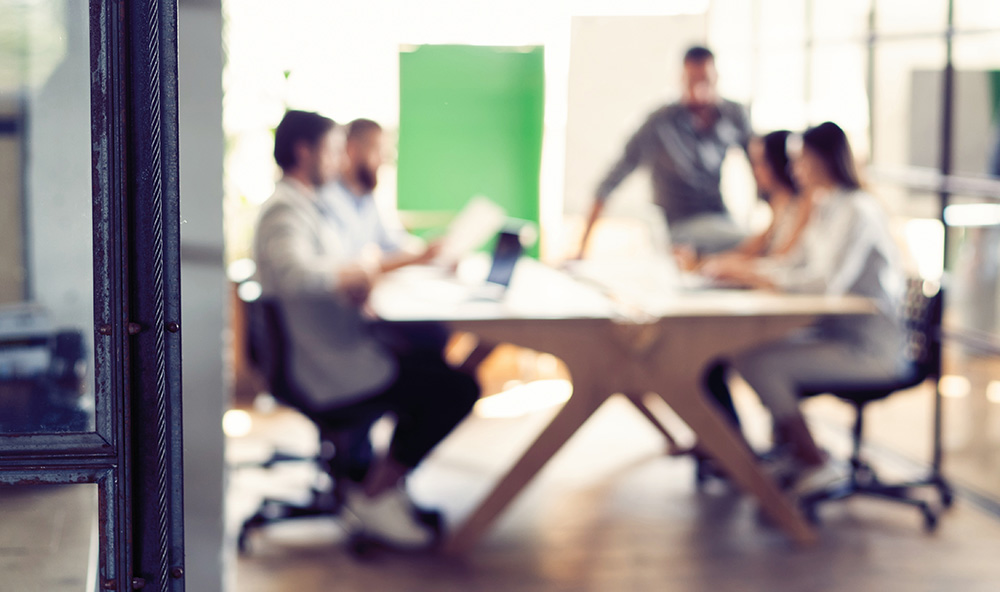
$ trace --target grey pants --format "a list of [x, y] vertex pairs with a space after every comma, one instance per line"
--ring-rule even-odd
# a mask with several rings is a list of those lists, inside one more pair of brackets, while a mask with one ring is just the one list
[[756, 392], [764, 406], [768, 408], [775, 420], [779, 421], [798, 414], [799, 393], [804, 390], [822, 390], [836, 385], [845, 386], [887, 381], [899, 376], [902, 370], [897, 355], [878, 355], [861, 349], [852, 343], [821, 338], [813, 335], [802, 334], [745, 351], [732, 357], [732, 366]]

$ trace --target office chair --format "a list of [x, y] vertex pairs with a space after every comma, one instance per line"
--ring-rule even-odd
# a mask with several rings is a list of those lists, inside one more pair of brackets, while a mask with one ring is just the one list
[[[894, 380], [883, 383], [858, 386], [815, 385], [800, 392], [802, 396], [832, 394], [854, 405], [853, 445], [850, 460], [850, 474], [847, 483], [811, 495], [799, 501], [806, 518], [818, 522], [817, 506], [824, 502], [860, 495], [870, 496], [911, 505], [922, 511], [926, 531], [934, 531], [938, 522], [938, 513], [925, 501], [911, 495], [911, 489], [929, 486], [937, 488], [943, 508], [950, 507], [953, 501], [951, 488], [940, 473], [941, 446], [940, 441], [940, 395], [936, 387], [941, 367], [941, 326], [943, 291], [939, 286], [919, 279], [909, 279], [902, 311], [907, 337], [907, 357], [910, 362], [908, 371]], [[925, 479], [904, 483], [886, 483], [880, 480], [870, 465], [863, 459], [861, 454], [864, 411], [867, 404], [887, 397], [895, 392], [916, 386], [929, 379], [935, 381], [935, 403], [934, 456], [930, 475]]]
[[[260, 463], [252, 463], [255, 467], [270, 468], [282, 462], [313, 462], [318, 466], [322, 479], [311, 489], [308, 501], [303, 503], [271, 498], [263, 499], [256, 512], [243, 522], [237, 540], [239, 552], [246, 553], [249, 549], [249, 537], [252, 531], [274, 523], [296, 519], [323, 516], [336, 517], [343, 507], [343, 484], [350, 469], [346, 453], [352, 446], [367, 445], [367, 431], [378, 417], [374, 416], [367, 421], [359, 421], [354, 418], [341, 424], [326, 422], [320, 432], [320, 445], [318, 453], [312, 458], [275, 451], [271, 457]], [[280, 309], [276, 302], [260, 299], [244, 303], [247, 307], [248, 351], [250, 362], [262, 374], [274, 398], [301, 411], [308, 417], [307, 407], [288, 375], [289, 346]], [[351, 532], [349, 549], [356, 554], [364, 553], [370, 545], [359, 534]]]

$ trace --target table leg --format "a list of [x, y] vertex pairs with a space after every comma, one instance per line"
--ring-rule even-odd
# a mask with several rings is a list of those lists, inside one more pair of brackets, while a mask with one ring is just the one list
[[816, 534], [793, 503], [780, 489], [775, 482], [761, 471], [754, 455], [745, 442], [705, 397], [694, 395], [700, 393], [700, 385], [696, 379], [660, 395], [696, 434], [698, 446], [716, 460], [729, 477], [746, 491], [757, 498], [766, 514], [795, 541], [801, 544], [813, 544], [816, 540]]
[[456, 369], [467, 374], [474, 375], [480, 364], [494, 351], [496, 344], [488, 341], [480, 340]]
[[494, 488], [453, 534], [447, 542], [444, 550], [448, 553], [461, 553], [467, 551], [481, 536], [503, 510], [524, 487], [592, 414], [609, 398], [611, 394], [601, 395], [596, 392], [583, 392], [578, 386], [574, 394], [548, 425], [508, 472], [502, 477]]
[[690, 449], [680, 446], [660, 420], [648, 407], [643, 400], [643, 394], [635, 392], [627, 392], [623, 395], [630, 400], [633, 404], [654, 426], [664, 436], [667, 441], [667, 453], [671, 456], [677, 456], [689, 453]]

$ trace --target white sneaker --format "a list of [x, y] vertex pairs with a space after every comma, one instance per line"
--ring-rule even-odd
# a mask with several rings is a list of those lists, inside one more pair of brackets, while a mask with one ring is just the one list
[[792, 487], [792, 493], [798, 497], [807, 497], [845, 483], [849, 480], [850, 476], [848, 469], [844, 464], [836, 461], [830, 456], [822, 464], [804, 469], [798, 475]]
[[792, 455], [784, 453], [778, 453], [761, 459], [759, 462], [761, 470], [779, 485], [782, 489], [786, 489], [793, 483], [802, 470], [801, 464]]
[[414, 550], [427, 548], [435, 542], [435, 534], [433, 530], [418, 520], [415, 509], [404, 490], [397, 488], [390, 489], [373, 498], [367, 497], [361, 489], [352, 487], [347, 490], [345, 497], [346, 508], [361, 522], [363, 533], [383, 543], [396, 548]]

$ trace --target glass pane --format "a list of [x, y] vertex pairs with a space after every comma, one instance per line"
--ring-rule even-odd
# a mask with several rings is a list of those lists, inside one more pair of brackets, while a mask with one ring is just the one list
[[758, 23], [759, 23], [758, 36], [759, 41], [762, 46], [799, 44], [804, 43], [807, 19], [805, 2], [788, 2], [784, 0], [761, 0], [759, 4]]
[[946, 29], [947, 21], [947, 8], [948, 0], [923, 0], [917, 3], [910, 0], [879, 0], [875, 3], [876, 9], [876, 29], [878, 33], [917, 33], [942, 32]]
[[876, 172], [866, 179], [868, 187], [873, 195], [879, 200], [891, 217], [903, 219], [938, 219], [940, 215], [940, 202], [938, 193], [925, 189], [912, 188], [899, 183], [897, 179], [886, 180]]
[[812, 21], [815, 38], [820, 41], [825, 40], [862, 40], [868, 31], [871, 0], [839, 0], [835, 2], [821, 1], [812, 3]]
[[955, 81], [953, 151], [952, 170], [959, 174], [1000, 176], [1000, 82], [1000, 32], [993, 34], [957, 36], [954, 43]]
[[715, 61], [719, 75], [718, 86], [720, 94], [724, 97], [747, 105], [753, 96], [755, 70], [753, 61], [754, 53], [747, 48], [740, 48], [727, 45], [721, 50], [714, 50], [716, 54]]
[[708, 46], [715, 52], [716, 64], [719, 74], [719, 92], [726, 98], [746, 103], [752, 96], [754, 83], [753, 52], [753, 3], [736, 0], [717, 0], [710, 3], [707, 19], [707, 30]]
[[876, 48], [874, 77], [873, 152], [873, 163], [880, 168], [939, 167], [939, 158], [942, 94], [942, 73], [945, 61], [945, 47], [942, 39], [880, 43]]
[[93, 309], [91, 183], [90, 88], [87, 3], [64, 0], [0, 3], [0, 262], [0, 433], [82, 431], [93, 429]]
[[954, 15], [954, 21], [957, 29], [1000, 29], [1000, 4], [994, 0], [955, 0]]
[[[718, 55], [734, 49], [741, 51], [748, 50], [752, 46], [753, 36], [753, 25], [754, 21], [753, 8], [754, 3], [743, 0], [713, 0], [709, 6], [707, 27], [710, 46]], [[696, 39], [697, 35], [693, 35], [691, 39]]]
[[947, 226], [950, 251], [949, 264], [952, 275], [952, 288], [947, 303], [953, 313], [952, 324], [963, 329], [1000, 335], [1000, 204], [984, 200], [980, 196], [953, 195], [944, 216]]
[[22, 486], [0, 485], [0, 572], [2, 579], [0, 589], [24, 592], [77, 592], [96, 589], [98, 550], [98, 488], [96, 484]]
[[753, 128], [762, 133], [778, 129], [799, 130], [803, 129], [807, 123], [807, 117], [805, 99], [805, 54], [803, 49], [762, 51], [760, 55], [756, 96], [751, 111]]
[[867, 47], [857, 43], [838, 43], [816, 46], [812, 53], [810, 81], [809, 121], [814, 124], [826, 121], [833, 121], [842, 127], [848, 135], [856, 158], [862, 162], [867, 161], [870, 152], [868, 144], [869, 107], [866, 86], [867, 62]]

